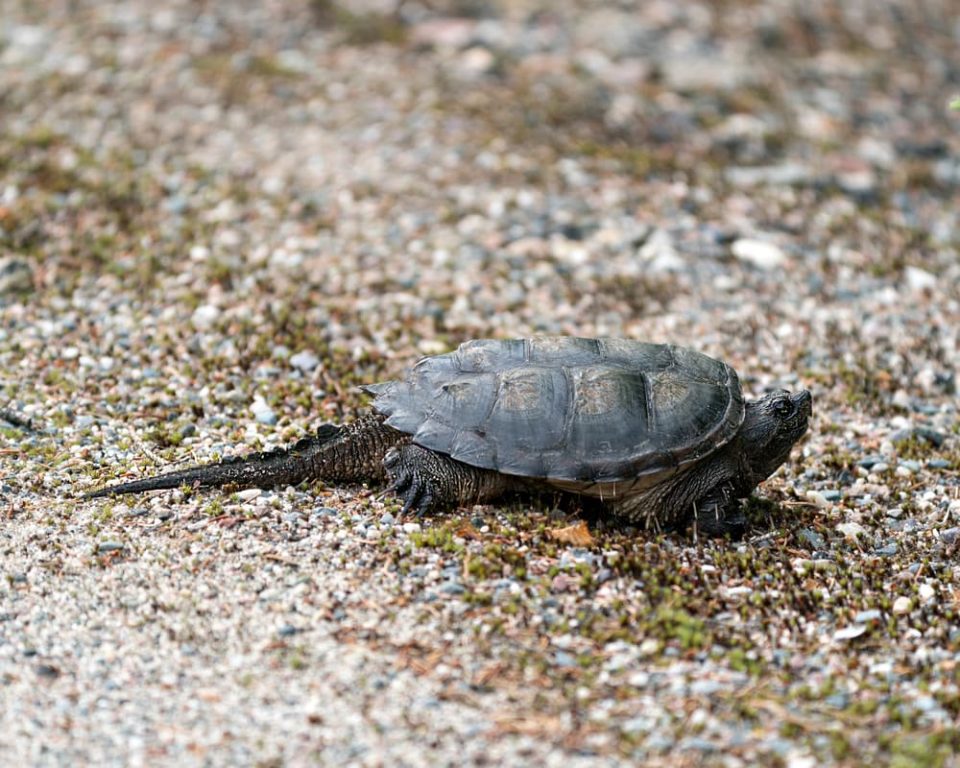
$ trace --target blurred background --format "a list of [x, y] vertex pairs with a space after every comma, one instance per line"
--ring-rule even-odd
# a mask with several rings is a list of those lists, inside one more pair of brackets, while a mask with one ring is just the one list
[[749, 371], [781, 376], [805, 371], [829, 384], [863, 389], [852, 396], [937, 393], [956, 363], [956, 325], [939, 311], [957, 305], [958, 116], [946, 107], [960, 87], [957, 4], [946, 0], [915, 2], [442, 2], [4, 2], [0, 40], [2, 86], [0, 235], [7, 295], [32, 292], [53, 302], [51, 337], [34, 325], [22, 340], [21, 354], [36, 342], [34, 370], [62, 364], [59, 346], [95, 338], [93, 372], [108, 358], [125, 367], [168, 365], [170, 344], [206, 367], [245, 370], [306, 351], [323, 360], [347, 356], [330, 379], [380, 374], [381, 358], [439, 351], [471, 336], [561, 333], [669, 339], [735, 357]]

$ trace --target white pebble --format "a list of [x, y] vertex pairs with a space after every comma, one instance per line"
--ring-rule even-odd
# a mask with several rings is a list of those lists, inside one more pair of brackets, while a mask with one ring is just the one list
[[194, 312], [191, 318], [191, 321], [194, 327], [199, 330], [206, 330], [212, 327], [220, 315], [220, 310], [216, 307], [212, 305], [200, 305]]
[[251, 410], [255, 418], [258, 422], [263, 424], [272, 425], [276, 423], [277, 417], [268, 404], [264, 401], [262, 397], [257, 396], [254, 400], [251, 406]]
[[821, 492], [812, 490], [806, 492], [806, 497], [811, 501], [819, 508], [827, 509], [831, 507], [831, 504]]
[[845, 523], [837, 526], [837, 530], [843, 534], [846, 538], [855, 539], [865, 534], [866, 534], [866, 529], [858, 523]]
[[735, 241], [732, 245], [732, 252], [735, 257], [754, 266], [764, 270], [771, 270], [782, 266], [786, 260], [786, 254], [777, 245], [762, 240], [742, 238]]
[[291, 365], [305, 372], [312, 372], [320, 362], [318, 357], [312, 352], [308, 350], [304, 350], [294, 355], [290, 359]]
[[853, 639], [862, 635], [867, 631], [867, 626], [863, 624], [857, 624], [849, 626], [834, 631], [833, 640], [846, 640]]
[[905, 596], [898, 596], [894, 602], [892, 608], [893, 613], [899, 615], [907, 613], [911, 610], [911, 599]]
[[937, 281], [937, 277], [933, 274], [923, 269], [911, 266], [907, 266], [904, 271], [904, 277], [907, 285], [911, 290], [920, 291], [935, 288]]

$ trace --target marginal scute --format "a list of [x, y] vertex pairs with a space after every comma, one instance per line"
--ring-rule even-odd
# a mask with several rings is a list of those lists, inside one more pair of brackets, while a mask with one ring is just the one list
[[733, 438], [744, 418], [743, 398], [735, 372], [728, 365], [686, 348], [627, 340], [547, 337], [530, 339], [470, 341], [454, 352], [422, 359], [404, 379], [366, 388], [375, 398], [373, 407], [387, 416], [387, 424], [415, 436], [413, 442], [474, 466], [531, 478], [543, 478], [569, 489], [621, 482], [650, 485], [713, 452]]

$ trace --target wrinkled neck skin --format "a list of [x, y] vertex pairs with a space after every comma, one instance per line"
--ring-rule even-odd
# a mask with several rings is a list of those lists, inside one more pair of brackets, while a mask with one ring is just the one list
[[739, 437], [741, 447], [739, 481], [740, 488], [746, 496], [786, 462], [794, 445], [806, 431], [807, 425], [806, 417], [799, 413], [794, 423], [779, 421], [770, 414], [768, 399], [764, 399], [747, 402], [744, 422]]

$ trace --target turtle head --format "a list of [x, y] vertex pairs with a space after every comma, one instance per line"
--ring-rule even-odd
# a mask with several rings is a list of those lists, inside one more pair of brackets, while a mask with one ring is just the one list
[[777, 390], [759, 399], [747, 402], [745, 418], [741, 432], [744, 457], [749, 468], [753, 485], [768, 477], [787, 460], [792, 448], [807, 431], [809, 418], [812, 412], [812, 394], [806, 390], [791, 393], [785, 390]]

